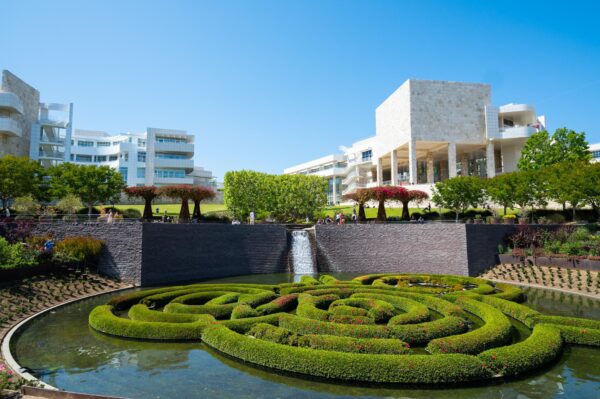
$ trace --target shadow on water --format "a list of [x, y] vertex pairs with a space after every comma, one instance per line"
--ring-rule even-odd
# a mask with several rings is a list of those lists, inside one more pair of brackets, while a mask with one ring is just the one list
[[[327, 382], [310, 377], [278, 373], [232, 359], [199, 342], [155, 342], [124, 339], [101, 334], [90, 329], [87, 323], [88, 312], [95, 306], [107, 302], [107, 295], [78, 302], [64, 307], [33, 321], [15, 341], [13, 351], [21, 364], [34, 370], [45, 382], [63, 389], [101, 394], [125, 396], [133, 399], [192, 398], [374, 398], [380, 397], [421, 399], [426, 398], [555, 398], [576, 397], [580, 399], [600, 397], [600, 350], [576, 346], [567, 346], [564, 353], [557, 362], [546, 369], [517, 379], [488, 382], [482, 385], [442, 387], [437, 388], [338, 383]], [[528, 305], [548, 314], [573, 314], [585, 317], [600, 318], [600, 302], [585, 298], [549, 291], [528, 289]], [[212, 280], [219, 283], [231, 282], [274, 283], [293, 280], [291, 275], [261, 275]], [[515, 340], [522, 340], [529, 334], [529, 330], [514, 320]]]

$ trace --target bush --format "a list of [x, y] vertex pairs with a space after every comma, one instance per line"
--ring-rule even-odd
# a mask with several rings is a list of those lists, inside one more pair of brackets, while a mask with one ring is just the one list
[[0, 269], [11, 269], [23, 267], [33, 266], [37, 264], [37, 258], [39, 254], [36, 250], [26, 248], [24, 244], [19, 242], [10, 245], [4, 237], [0, 237]]
[[90, 237], [67, 237], [56, 244], [54, 248], [54, 256], [57, 261], [70, 263], [74, 262], [86, 264], [96, 262], [100, 256], [104, 243], [103, 241]]
[[231, 315], [231, 319], [241, 319], [251, 317], [255, 317], [260, 315], [259, 312], [258, 312], [249, 305], [245, 304], [238, 304], [237, 306], [233, 308]]
[[407, 354], [412, 353], [408, 344], [397, 339], [365, 339], [324, 335], [305, 335], [299, 337], [297, 341], [297, 346], [314, 349], [327, 350], [342, 352], [360, 353], [371, 354]]
[[269, 324], [263, 323], [258, 323], [253, 326], [247, 334], [256, 338], [275, 343], [289, 345], [296, 345], [298, 340], [298, 336], [290, 331], [283, 328], [277, 327]]
[[487, 350], [478, 355], [485, 365], [501, 376], [513, 376], [521, 373], [535, 370], [553, 361], [561, 353], [563, 342], [559, 330], [552, 326], [544, 324], [539, 324], [534, 327], [531, 335], [523, 341], [509, 346]]
[[129, 219], [140, 219], [142, 216], [141, 212], [137, 209], [133, 208], [127, 208], [121, 212], [124, 218]]
[[449, 355], [441, 356], [419, 355], [404, 356], [390, 355], [345, 353], [326, 350], [316, 350], [277, 344], [240, 335], [222, 326], [207, 326], [202, 335], [203, 342], [230, 356], [252, 363], [285, 371], [340, 380], [397, 383], [446, 383], [479, 380], [490, 376], [489, 371], [482, 367], [481, 361], [475, 357], [466, 355]]
[[486, 349], [503, 345], [510, 341], [512, 337], [512, 325], [506, 316], [499, 310], [489, 305], [471, 299], [459, 298], [456, 302], [469, 312], [474, 314], [483, 320], [485, 324], [481, 327], [468, 333], [435, 339], [429, 342], [426, 348], [430, 353], [453, 353], [476, 354], [481, 352]]

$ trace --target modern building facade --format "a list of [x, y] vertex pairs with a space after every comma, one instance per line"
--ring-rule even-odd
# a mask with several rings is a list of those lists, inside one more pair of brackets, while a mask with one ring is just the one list
[[592, 156], [591, 162], [600, 162], [600, 143], [596, 143], [594, 144], [590, 144], [589, 146], [589, 150]]
[[39, 161], [43, 166], [47, 167], [64, 162], [83, 164], [106, 165], [119, 170], [128, 186], [150, 185], [195, 184], [216, 187], [212, 173], [200, 167], [194, 167], [194, 136], [180, 130], [149, 128], [143, 133], [129, 133], [113, 136], [101, 131], [81, 130], [73, 130], [73, 104], [40, 103], [40, 92], [7, 70], [3, 70], [0, 88], [0, 157], [5, 155], [26, 156]]
[[485, 177], [516, 170], [520, 152], [525, 142], [533, 133], [545, 129], [545, 117], [537, 115], [535, 106], [524, 104], [493, 105], [491, 99], [491, 86], [484, 84], [410, 79], [405, 82], [376, 109], [376, 135], [355, 143], [341, 154], [332, 155], [285, 169], [284, 173], [318, 174], [330, 180], [330, 203], [339, 203], [342, 195], [364, 187], [407, 184], [424, 186], [418, 188], [428, 191], [432, 184], [438, 181], [457, 176], [475, 175]]
[[209, 186], [214, 185], [212, 173], [200, 167], [194, 167], [194, 136], [180, 130], [149, 128], [143, 133], [128, 133], [117, 135], [110, 135], [106, 132], [86, 130], [75, 130], [71, 141], [70, 162], [81, 164], [107, 165], [119, 171], [128, 186], [188, 184], [195, 184]]

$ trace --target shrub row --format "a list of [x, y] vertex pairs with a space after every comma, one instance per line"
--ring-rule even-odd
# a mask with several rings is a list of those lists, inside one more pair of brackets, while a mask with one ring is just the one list
[[536, 318], [542, 314], [526, 306], [513, 302], [501, 299], [491, 296], [482, 296], [475, 298], [482, 302], [497, 308], [505, 314], [521, 322], [530, 328], [533, 327], [535, 318]]
[[259, 316], [259, 313], [253, 308], [249, 305], [245, 304], [237, 304], [237, 306], [233, 308], [231, 315], [231, 319], [240, 319]]
[[298, 294], [289, 294], [287, 295], [283, 295], [274, 299], [270, 302], [259, 306], [256, 309], [258, 312], [264, 315], [287, 311], [293, 309], [297, 306], [298, 298]]
[[425, 305], [404, 297], [398, 297], [390, 295], [357, 293], [353, 295], [352, 298], [371, 298], [387, 302], [396, 308], [405, 312], [405, 313], [398, 314], [389, 319], [388, 324], [393, 325], [419, 323], [428, 321], [430, 317], [429, 309]]
[[291, 345], [297, 345], [298, 335], [286, 329], [269, 324], [265, 323], [258, 323], [253, 326], [247, 334], [255, 338], [263, 340], [280, 344]]
[[561, 353], [563, 342], [560, 331], [553, 326], [545, 324], [539, 324], [534, 327], [531, 335], [523, 341], [515, 344], [503, 347], [491, 349], [483, 352], [478, 355], [485, 365], [490, 368], [496, 373], [503, 376], [513, 376], [521, 373], [535, 370], [551, 362]]
[[325, 322], [287, 314], [283, 314], [279, 319], [279, 326], [303, 335], [312, 334], [320, 334], [351, 337], [358, 338], [392, 338], [399, 339], [412, 345], [425, 343], [433, 339], [450, 335], [462, 333], [467, 330], [467, 323], [462, 319], [454, 317], [446, 317], [426, 323], [403, 325], [390, 326], [374, 325], [352, 325], [339, 323]]
[[314, 335], [308, 335], [300, 336], [297, 341], [298, 346], [313, 349], [355, 353], [374, 354], [394, 354], [399, 355], [410, 354], [411, 350], [408, 344], [397, 339], [366, 339], [325, 335]]
[[565, 325], [551, 324], [551, 326], [559, 330], [563, 339], [566, 343], [593, 346], [600, 347], [600, 329], [595, 329], [591, 328], [570, 326]]
[[347, 299], [341, 299], [334, 302], [330, 305], [330, 311], [332, 311], [338, 306], [343, 306], [363, 309], [367, 311], [367, 315], [377, 323], [381, 323], [386, 322], [397, 313], [393, 305], [381, 300], [370, 298], [364, 298], [352, 297]]
[[238, 334], [221, 325], [213, 325], [205, 328], [202, 335], [204, 342], [217, 350], [241, 360], [263, 366], [290, 372], [339, 380], [391, 383], [420, 383], [424, 384], [451, 383], [478, 380], [490, 377], [490, 373], [477, 357], [466, 355], [416, 355], [404, 356], [380, 354], [361, 354], [319, 350], [283, 345], [252, 338]]
[[213, 316], [217, 319], [221, 319], [230, 318], [231, 314], [233, 310], [237, 305], [236, 303], [223, 305], [190, 305], [179, 303], [172, 303], [167, 304], [164, 308], [164, 312], [172, 313], [195, 314], [208, 314]]
[[512, 325], [506, 316], [499, 310], [489, 305], [471, 299], [461, 298], [456, 302], [467, 311], [474, 314], [483, 320], [485, 324], [481, 327], [468, 333], [440, 338], [435, 339], [429, 342], [426, 348], [430, 353], [453, 353], [476, 354], [490, 348], [500, 346], [510, 342], [512, 335]]

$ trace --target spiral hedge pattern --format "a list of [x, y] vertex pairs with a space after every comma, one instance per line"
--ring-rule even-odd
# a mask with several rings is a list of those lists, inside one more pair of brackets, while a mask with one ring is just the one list
[[[571, 317], [547, 316], [518, 303], [524, 299], [522, 291], [516, 287], [475, 278], [445, 275], [410, 275], [372, 274], [341, 282], [328, 274], [318, 279], [305, 275], [300, 282], [275, 285], [249, 284], [198, 284], [138, 291], [113, 298], [108, 304], [96, 307], [89, 315], [89, 326], [104, 333], [122, 337], [152, 340], [201, 340], [218, 351], [246, 362], [283, 371], [339, 380], [390, 383], [432, 384], [464, 382], [516, 375], [537, 369], [555, 360], [560, 354], [564, 344], [600, 345], [600, 321]], [[515, 319], [528, 327], [530, 334], [524, 337], [515, 333]]]

